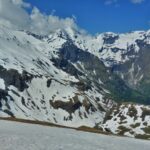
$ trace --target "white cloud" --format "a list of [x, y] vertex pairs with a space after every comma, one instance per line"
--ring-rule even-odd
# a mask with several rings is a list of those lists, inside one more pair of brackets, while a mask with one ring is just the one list
[[16, 29], [27, 30], [31, 31], [35, 33], [42, 34], [47, 34], [52, 31], [59, 29], [73, 28], [77, 30], [79, 29], [75, 22], [75, 19], [71, 18], [59, 18], [58, 16], [54, 16], [54, 12], [49, 15], [44, 14], [39, 11], [36, 7], [33, 8], [31, 14], [28, 14], [26, 10], [25, 11], [25, 7], [30, 7], [30, 4], [24, 3], [23, 0], [0, 0], [0, 25], [2, 25], [6, 26], [10, 28]]
[[25, 28], [23, 27], [27, 26], [29, 20], [29, 16], [25, 10], [23, 8], [24, 3], [22, 1], [14, 0], [0, 0], [0, 24], [3, 25], [7, 25], [8, 27], [19, 28]]
[[108, 5], [115, 4], [119, 1], [117, 0], [105, 0], [105, 5]]
[[[118, 3], [122, 0], [105, 0], [105, 5], [112, 5], [113, 4], [118, 5]], [[132, 3], [135, 4], [139, 4], [145, 1], [143, 0], [128, 0]]]
[[12, 1], [15, 5], [19, 5], [25, 7], [29, 7], [32, 6], [28, 3], [24, 2], [21, 0], [12, 0]]
[[36, 32], [40, 31], [41, 34], [45, 34], [49, 32], [54, 31], [58, 29], [65, 29], [69, 27], [70, 28], [78, 29], [76, 28], [78, 28], [73, 18], [60, 18], [57, 16], [52, 15], [54, 14], [49, 15], [45, 15], [40, 12], [37, 8], [33, 8], [32, 12], [30, 16], [31, 20], [31, 27], [30, 27], [32, 31]]
[[139, 4], [145, 1], [143, 0], [130, 0], [131, 2], [135, 4]]

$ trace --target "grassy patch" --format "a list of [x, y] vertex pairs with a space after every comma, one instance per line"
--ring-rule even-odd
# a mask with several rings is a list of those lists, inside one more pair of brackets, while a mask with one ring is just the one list
[[135, 138], [148, 140], [149, 138], [150, 140], [150, 135], [144, 134], [145, 135], [139, 134], [138, 133], [135, 137]]
[[143, 110], [142, 115], [142, 120], [144, 121], [146, 116], [150, 116], [150, 110], [145, 108], [142, 108], [142, 112]]
[[137, 117], [137, 112], [136, 108], [132, 105], [129, 107], [128, 114], [130, 117], [134, 117], [135, 120]]
[[145, 122], [143, 124], [144, 126], [148, 126], [146, 125], [149, 123]]
[[143, 130], [146, 134], [150, 134], [150, 126], [146, 127], [141, 129], [143, 129]]
[[131, 129], [128, 128], [124, 126], [119, 126], [118, 129], [119, 129], [118, 134], [120, 135], [124, 135], [125, 133], [130, 131]]
[[85, 126], [82, 126], [80, 127], [75, 130], [82, 131], [95, 133], [106, 134], [107, 135], [111, 133], [104, 132], [102, 129], [98, 129]]
[[130, 125], [132, 128], [136, 128], [140, 126], [140, 123], [138, 123]]

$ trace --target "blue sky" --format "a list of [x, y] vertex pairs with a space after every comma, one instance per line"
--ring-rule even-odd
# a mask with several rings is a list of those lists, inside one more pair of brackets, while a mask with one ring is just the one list
[[70, 17], [75, 16], [77, 21], [77, 24], [82, 28], [93, 34], [98, 33], [110, 31], [115, 32], [129, 32], [133, 30], [146, 30], [150, 28], [150, 0], [25, 0], [25, 2], [28, 2], [37, 7], [42, 12], [47, 14], [54, 13], [54, 15], [65, 18], [66, 17]]

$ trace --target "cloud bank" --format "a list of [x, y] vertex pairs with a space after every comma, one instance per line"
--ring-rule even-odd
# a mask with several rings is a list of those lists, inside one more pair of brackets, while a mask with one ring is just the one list
[[27, 12], [25, 8], [27, 7], [31, 7], [30, 4], [26, 3], [22, 0], [0, 0], [0, 25], [6, 26], [6, 27], [15, 29], [20, 30], [25, 30], [32, 31], [32, 32], [44, 35], [48, 34], [50, 32], [54, 31], [58, 29], [62, 29], [71, 28], [78, 30], [79, 29], [75, 22], [75, 19], [71, 18], [60, 18], [57, 16], [52, 15], [54, 14], [48, 15], [43, 14], [35, 7], [30, 9], [32, 9], [32, 10], [30, 14]]
[[19, 27], [20, 28], [25, 28], [23, 27], [27, 26], [29, 20], [29, 16], [25, 10], [23, 8], [25, 4], [23, 1], [19, 0], [0, 0], [0, 24], [5, 26], [15, 28]]

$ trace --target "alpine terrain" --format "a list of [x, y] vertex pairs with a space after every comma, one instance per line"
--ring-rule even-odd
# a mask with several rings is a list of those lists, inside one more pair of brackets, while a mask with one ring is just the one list
[[138, 31], [124, 34], [106, 33], [100, 34], [96, 36], [85, 35], [71, 28], [59, 29], [44, 36], [40, 34], [35, 34], [30, 31], [13, 29], [1, 25], [0, 28], [0, 117], [12, 117], [30, 120], [34, 120], [43, 121], [65, 126], [73, 127], [77, 128], [83, 126], [95, 128], [106, 132], [133, 137], [150, 139], [150, 66], [149, 62], [150, 54], [150, 31]]

